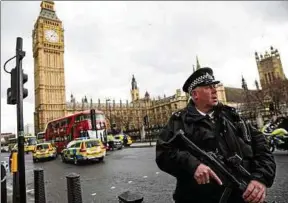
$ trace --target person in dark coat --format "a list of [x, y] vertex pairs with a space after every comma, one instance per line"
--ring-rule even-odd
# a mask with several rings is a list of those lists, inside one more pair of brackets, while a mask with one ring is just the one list
[[243, 167], [251, 173], [252, 177], [245, 192], [234, 189], [229, 197], [228, 202], [238, 203], [251, 202], [259, 203], [264, 202], [266, 195], [266, 189], [272, 186], [275, 178], [276, 165], [273, 156], [269, 150], [264, 135], [262, 134], [250, 124], [245, 122], [239, 115], [233, 107], [221, 104], [218, 100], [216, 86], [219, 82], [214, 79], [212, 68], [201, 68], [196, 71], [188, 78], [183, 87], [183, 91], [189, 94], [191, 97], [187, 107], [173, 114], [166, 125], [158, 136], [156, 147], [156, 163], [161, 170], [173, 176], [177, 179], [176, 187], [173, 198], [176, 203], [218, 203], [225, 188], [224, 178], [219, 175], [208, 166], [204, 164], [196, 157], [186, 151], [184, 143], [174, 143], [172, 142], [167, 145], [167, 141], [172, 138], [180, 128], [185, 132], [185, 136], [195, 143], [199, 147], [206, 152], [211, 151], [219, 154], [225, 158], [238, 154], [242, 159], [241, 163]]

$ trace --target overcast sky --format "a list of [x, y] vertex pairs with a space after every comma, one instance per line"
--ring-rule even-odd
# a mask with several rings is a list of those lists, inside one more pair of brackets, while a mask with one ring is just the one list
[[[221, 80], [225, 86], [241, 87], [241, 74], [247, 79], [248, 87], [254, 88], [254, 80], [259, 79], [254, 54], [255, 50], [262, 53], [272, 45], [279, 50], [285, 72], [288, 76], [288, 2], [178, 2], [174, 1], [156, 2], [62, 2], [55, 2], [55, 8], [58, 16], [63, 22], [65, 33], [65, 59], [66, 99], [68, 101], [72, 92], [79, 102], [85, 94], [90, 100], [91, 96], [95, 102], [100, 98], [104, 101], [107, 97], [118, 99], [130, 100], [130, 91], [132, 74], [135, 75], [142, 97], [147, 89], [152, 97], [174, 94], [177, 88], [182, 88], [183, 83], [192, 72], [192, 68], [196, 61], [196, 55], [198, 55], [201, 66], [208, 66], [213, 68], [217, 79]], [[40, 1], [18, 2], [1, 2], [1, 132], [16, 132], [16, 106], [6, 105], [6, 90], [10, 84], [10, 76], [2, 70], [4, 62], [15, 54], [16, 37], [22, 37], [24, 41], [24, 48], [26, 55], [23, 61], [23, 67], [30, 77], [27, 86], [30, 94], [24, 103], [24, 115], [25, 123], [33, 123], [34, 101], [34, 71], [32, 51], [32, 29], [40, 11]], [[15, 65], [11, 62], [8, 69]]]

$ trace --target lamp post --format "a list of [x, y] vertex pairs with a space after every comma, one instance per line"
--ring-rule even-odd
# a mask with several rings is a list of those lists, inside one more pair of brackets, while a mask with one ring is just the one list
[[[106, 99], [106, 103], [108, 104], [109, 101], [109, 117], [110, 127], [113, 132], [113, 128], [114, 122], [112, 118], [112, 116], [111, 103], [110, 104], [111, 99]], [[106, 112], [107, 110], [107, 106], [106, 107]]]
[[145, 119], [143, 120], [145, 120], [144, 124], [147, 125], [147, 132], [149, 132], [148, 135], [149, 133], [149, 138], [150, 146], [152, 146], [151, 141], [151, 132], [149, 128], [149, 118], [147, 105], [148, 99], [145, 101], [146, 114]]

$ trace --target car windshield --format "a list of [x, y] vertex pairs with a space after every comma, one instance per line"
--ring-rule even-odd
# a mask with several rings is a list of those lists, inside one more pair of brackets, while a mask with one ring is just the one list
[[46, 143], [45, 145], [39, 145], [37, 146], [37, 150], [48, 149], [49, 149], [49, 147]]
[[100, 145], [99, 141], [95, 140], [91, 141], [87, 141], [86, 143], [86, 147], [89, 148], [95, 147]]
[[30, 137], [32, 138], [27, 138], [27, 144], [28, 146], [32, 145], [36, 145], [37, 144], [36, 140], [37, 141], [36, 137]]

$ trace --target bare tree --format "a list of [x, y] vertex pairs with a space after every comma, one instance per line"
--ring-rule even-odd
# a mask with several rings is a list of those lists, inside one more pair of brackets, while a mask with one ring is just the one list
[[280, 112], [281, 112], [283, 106], [288, 103], [288, 84], [287, 80], [277, 79], [271, 83], [267, 89], [268, 94], [269, 94], [274, 105], [275, 111]]
[[133, 122], [133, 116], [131, 116], [131, 114], [127, 115], [126, 117], [119, 115], [113, 115], [114, 122], [116, 123], [116, 126], [122, 129], [125, 128], [123, 129], [128, 130], [131, 124], [135, 124], [135, 122]]

